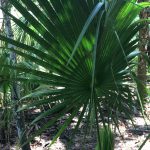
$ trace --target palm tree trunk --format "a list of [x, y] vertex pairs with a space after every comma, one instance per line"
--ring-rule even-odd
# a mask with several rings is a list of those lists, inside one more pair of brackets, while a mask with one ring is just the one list
[[[146, 60], [142, 57], [144, 56], [139, 56], [138, 63], [138, 67], [137, 74], [140, 81], [141, 81], [139, 85], [138, 83], [138, 89], [142, 102], [144, 103], [146, 97], [147, 97], [146, 87], [147, 75], [146, 77], [147, 69], [147, 65]], [[140, 41], [139, 45], [139, 49], [142, 53], [146, 53], [148, 52], [148, 48], [149, 32], [149, 27], [148, 25], [144, 25], [146, 26], [140, 30], [139, 35]], [[148, 18], [148, 9], [150, 8], [145, 8], [140, 14], [140, 19]], [[147, 2], [150, 0], [139, 0], [139, 2]]]
[[[19, 105], [15, 105], [14, 113], [16, 121], [16, 125], [18, 134], [19, 142], [20, 140], [20, 145], [23, 145], [21, 148], [23, 149], [21, 150], [30, 150], [30, 146], [29, 143], [28, 143], [24, 145], [23, 144], [27, 141], [27, 138], [24, 132], [25, 131], [25, 127], [24, 116], [22, 112], [17, 113], [18, 106]], [[15, 104], [17, 104], [17, 103], [20, 98], [20, 90], [19, 85], [15, 80], [13, 83], [12, 81], [11, 90], [11, 96], [12, 102], [13, 100]], [[4, 13], [3, 14], [4, 18], [5, 32], [5, 33], [7, 37], [13, 39], [14, 37], [11, 26], [11, 21], [9, 16]], [[14, 52], [10, 52], [10, 63], [11, 61], [12, 65], [15, 65], [17, 62], [17, 58], [15, 53]], [[8, 0], [1, 0], [1, 5], [2, 7], [7, 9], [8, 11], [9, 9], [9, 5]], [[8, 44], [8, 48], [15, 48], [12, 44]], [[15, 72], [12, 73], [15, 75]]]

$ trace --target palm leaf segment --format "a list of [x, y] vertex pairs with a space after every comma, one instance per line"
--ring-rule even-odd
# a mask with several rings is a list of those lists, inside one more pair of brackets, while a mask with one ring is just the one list
[[[77, 128], [81, 121], [84, 114], [88, 109], [88, 118], [94, 114], [97, 125], [99, 114], [105, 124], [104, 117], [103, 108], [106, 108], [108, 113], [107, 116], [112, 118], [112, 120], [117, 123], [117, 113], [123, 113], [130, 117], [130, 113], [132, 113], [133, 107], [134, 92], [131, 92], [131, 86], [125, 83], [130, 82], [131, 68], [131, 61], [138, 53], [131, 53], [136, 49], [138, 40], [139, 39], [132, 39], [142, 26], [142, 21], [140, 22], [133, 23], [134, 20], [143, 7], [150, 5], [147, 3], [135, 4], [137, 0], [127, 1], [114, 0], [110, 2], [107, 1], [99, 2], [99, 0], [91, 1], [93, 0], [43, 0], [32, 1], [24, 0], [19, 1], [15, 0], [10, 0], [10, 2], [25, 18], [30, 23], [30, 27], [27, 27], [26, 24], [4, 10], [13, 20], [16, 24], [32, 37], [41, 45], [41, 49], [12, 40], [0, 35], [0, 39], [10, 43], [19, 48], [20, 49], [10, 49], [19, 55], [35, 63], [45, 69], [45, 71], [26, 68], [27, 67], [12, 66], [11, 68], [19, 71], [22, 75], [18, 75], [18, 80], [23, 81], [39, 82], [54, 87], [53, 91], [50, 88], [39, 90], [23, 98], [45, 96], [45, 99], [32, 103], [23, 108], [24, 109], [33, 106], [39, 106], [47, 103], [58, 102], [56, 106], [49, 110], [43, 113], [33, 121], [33, 123], [48, 115], [57, 113], [56, 117], [46, 124], [39, 132], [40, 133], [47, 127], [53, 124], [56, 120], [64, 115], [68, 110], [73, 109], [73, 110], [70, 116], [56, 136], [55, 140], [69, 124], [80, 108], [82, 108], [82, 112], [79, 117]], [[34, 78], [25, 78], [22, 73], [34, 75]]]

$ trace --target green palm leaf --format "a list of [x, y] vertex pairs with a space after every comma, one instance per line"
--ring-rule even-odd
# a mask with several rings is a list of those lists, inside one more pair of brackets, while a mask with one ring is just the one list
[[[58, 102], [55, 107], [43, 113], [31, 123], [35, 123], [44, 117], [53, 114], [57, 116], [46, 124], [36, 135], [39, 134], [48, 127], [53, 125], [57, 119], [69, 112], [67, 111], [73, 109], [73, 111], [54, 139], [53, 143], [67, 127], [69, 125], [79, 109], [84, 108], [79, 118], [79, 120], [75, 129], [76, 131], [87, 109], [89, 111], [88, 122], [94, 113], [94, 121], [97, 125], [97, 130], [99, 133], [99, 116], [101, 117], [104, 125], [109, 122], [105, 121], [103, 109], [107, 109], [107, 117], [112, 119], [117, 126], [118, 114], [123, 114], [132, 119], [134, 101], [136, 94], [132, 89], [135, 87], [129, 84], [129, 83], [133, 77], [131, 67], [133, 58], [134, 58], [140, 53], [133, 53], [136, 49], [138, 43], [138, 39], [133, 39], [139, 30], [143, 27], [144, 23], [142, 22], [133, 22], [141, 10], [149, 5], [149, 3], [136, 4], [136, 0], [129, 1], [121, 0], [106, 1], [100, 2], [97, 0], [92, 1], [90, 0], [49, 0], [37, 0], [36, 2], [25, 0], [18, 1], [14, 0], [10, 0], [10, 2], [24, 17], [31, 26], [27, 26], [24, 22], [2, 9], [6, 13], [10, 16], [15, 23], [38, 43], [41, 46], [36, 48], [31, 45], [24, 44], [0, 35], [1, 40], [15, 45], [18, 48], [10, 50], [43, 68], [43, 70], [18, 66], [10, 66], [3, 64], [4, 67], [11, 69], [16, 69], [18, 74], [16, 80], [24, 82], [28, 81], [32, 82], [36, 81], [42, 83], [52, 86], [55, 90], [48, 89], [48, 90], [39, 89], [23, 98], [36, 97], [36, 96], [43, 97], [43, 100], [29, 104], [18, 111], [35, 106], [39, 106], [46, 103], [55, 101]], [[36, 78], [25, 78], [29, 74], [34, 76]], [[58, 89], [62, 86], [62, 90]], [[51, 96], [48, 98], [45, 96]]]

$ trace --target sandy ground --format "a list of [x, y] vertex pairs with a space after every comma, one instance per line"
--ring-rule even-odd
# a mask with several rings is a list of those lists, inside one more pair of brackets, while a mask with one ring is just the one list
[[[49, 147], [49, 143], [51, 143], [52, 137], [57, 129], [53, 128], [52, 128], [47, 131], [39, 137], [36, 137], [35, 141], [31, 144], [31, 149], [34, 150], [83, 150], [81, 149], [90, 150], [95, 150], [96, 140], [96, 132], [94, 132], [90, 135], [87, 136], [85, 141], [84, 130], [85, 126], [83, 123], [80, 127], [80, 129], [77, 133], [73, 139], [73, 144], [72, 142], [71, 147], [67, 148], [68, 138], [72, 134], [72, 130], [71, 128], [66, 131], [51, 147]], [[125, 121], [124, 123], [120, 121], [119, 129], [120, 127], [121, 136], [118, 131], [119, 130], [116, 131], [115, 138], [115, 150], [138, 150], [140, 146], [146, 138], [150, 132], [150, 120], [146, 119], [146, 122], [141, 115], [135, 115], [134, 120], [135, 126], [134, 128], [130, 121], [126, 120]], [[18, 150], [20, 149], [16, 146], [11, 146], [9, 147], [8, 145], [4, 147], [5, 146], [0, 145], [0, 150]], [[150, 150], [150, 138], [146, 143], [142, 150]], [[150, 117], [150, 105], [148, 106], [147, 107], [147, 114], [149, 114], [149, 119]], [[72, 123], [73, 127], [76, 121], [76, 120]]]

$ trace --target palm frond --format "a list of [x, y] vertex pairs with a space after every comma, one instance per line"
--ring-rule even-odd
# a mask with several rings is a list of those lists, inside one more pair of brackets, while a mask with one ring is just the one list
[[[52, 108], [43, 113], [32, 122], [32, 125], [44, 117], [52, 114], [56, 116], [41, 128], [33, 137], [43, 132], [47, 127], [51, 126], [60, 118], [70, 110], [73, 109], [71, 114], [55, 137], [52, 144], [67, 127], [75, 116], [80, 108], [83, 108], [77, 124], [75, 130], [77, 130], [86, 110], [89, 110], [88, 122], [94, 109], [94, 120], [97, 125], [97, 131], [99, 131], [98, 118], [101, 117], [104, 125], [110, 122], [104, 120], [105, 115], [103, 109], [107, 109], [107, 117], [112, 119], [112, 120], [117, 126], [118, 114], [123, 114], [132, 119], [132, 116], [134, 101], [136, 94], [133, 90], [134, 86], [130, 85], [131, 79], [131, 62], [139, 53], [133, 53], [137, 47], [138, 39], [134, 39], [136, 34], [144, 26], [143, 22], [133, 22], [141, 10], [145, 7], [149, 5], [149, 3], [143, 3], [137, 4], [135, 0], [130, 1], [120, 0], [107, 1], [99, 2], [99, 0], [90, 1], [92, 0], [49, 0], [37, 0], [36, 2], [25, 0], [18, 1], [14, 0], [10, 0], [10, 2], [23, 16], [29, 22], [30, 26], [28, 26], [23, 22], [3, 9], [2, 10], [9, 15], [16, 24], [36, 41], [41, 46], [36, 48], [31, 45], [24, 44], [0, 35], [1, 40], [15, 45], [19, 49], [8, 49], [45, 69], [43, 70], [35, 70], [37, 69], [18, 66], [10, 66], [3, 64], [5, 68], [16, 69], [18, 72], [17, 80], [24, 82], [29, 81], [33, 82], [35, 81], [43, 83], [49, 86], [53, 86], [56, 90], [48, 89], [49, 90], [40, 89], [24, 97], [21, 101], [25, 98], [40, 96], [44, 98], [39, 101], [32, 103], [28, 102], [27, 106], [23, 107], [19, 111], [35, 106], [37, 107], [48, 102], [58, 102], [55, 107]], [[29, 74], [34, 76], [36, 78], [25, 78]], [[61, 86], [63, 89], [59, 89]]]

